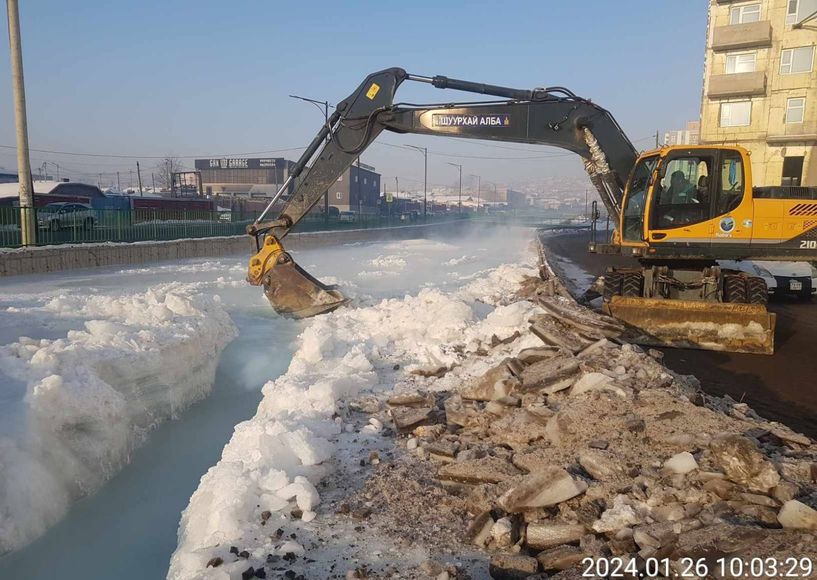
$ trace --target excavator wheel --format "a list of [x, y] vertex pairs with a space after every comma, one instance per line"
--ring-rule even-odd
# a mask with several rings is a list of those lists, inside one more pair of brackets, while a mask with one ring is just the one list
[[764, 305], [768, 303], [768, 288], [766, 283], [762, 278], [754, 277], [747, 278], [746, 285], [748, 302], [752, 304], [760, 304]]
[[638, 273], [626, 273], [623, 277], [621, 285], [621, 295], [625, 297], [642, 297], [642, 293], [644, 278], [642, 274]]
[[743, 275], [728, 274], [724, 276], [723, 297], [723, 302], [732, 303], [748, 303], [747, 294], [747, 284]]
[[613, 272], [615, 271], [606, 273], [604, 277], [603, 298], [604, 302], [610, 302], [613, 296], [618, 296], [622, 294], [622, 280], [624, 276], [621, 272]]

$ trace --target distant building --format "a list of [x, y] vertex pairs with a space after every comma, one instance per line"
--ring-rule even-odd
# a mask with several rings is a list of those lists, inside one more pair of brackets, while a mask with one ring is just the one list
[[507, 189], [506, 194], [506, 199], [508, 207], [516, 209], [526, 208], [530, 205], [527, 194], [517, 191], [511, 189]]
[[290, 171], [296, 163], [282, 158], [212, 158], [195, 160], [195, 169], [200, 172], [203, 192], [207, 194], [226, 195], [240, 195], [254, 197], [272, 197], [289, 176]]
[[700, 136], [700, 121], [688, 121], [686, 127], [687, 129], [668, 132], [664, 136], [664, 146], [685, 145], [695, 145], [699, 144]]
[[[378, 206], [380, 195], [380, 189], [381, 175], [377, 173], [373, 166], [356, 162], [343, 173], [329, 191], [329, 205], [335, 207], [340, 211], [351, 211], [357, 213], [376, 214], [379, 210]], [[322, 211], [323, 204], [317, 204], [316, 211]]]
[[709, 0], [709, 19], [704, 70], [704, 84], [701, 117], [701, 144], [741, 144], [751, 152], [754, 184], [761, 186], [790, 185], [817, 186], [817, 74], [814, 69], [817, 38], [817, 0], [749, 0], [741, 2]]
[[0, 183], [14, 183], [18, 182], [18, 174], [4, 171], [0, 171]]

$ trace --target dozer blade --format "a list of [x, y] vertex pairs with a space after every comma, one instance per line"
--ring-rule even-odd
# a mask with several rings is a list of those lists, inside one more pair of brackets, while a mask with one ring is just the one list
[[762, 354], [773, 354], [776, 314], [768, 312], [763, 305], [680, 300], [668, 300], [614, 296], [611, 301], [604, 304], [604, 311], [627, 325], [627, 338], [639, 344], [647, 345]]
[[247, 280], [254, 285], [263, 285], [265, 295], [276, 312], [284, 316], [301, 319], [332, 311], [348, 301], [342, 293], [330, 286], [325, 285], [301, 268], [283, 248], [279, 241], [273, 235], [267, 235], [262, 248], [250, 261]]

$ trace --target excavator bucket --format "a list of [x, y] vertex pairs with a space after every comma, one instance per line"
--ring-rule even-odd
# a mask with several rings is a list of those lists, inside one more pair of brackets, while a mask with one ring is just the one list
[[606, 313], [625, 323], [627, 327], [626, 338], [639, 344], [648, 345], [773, 355], [776, 315], [767, 311], [764, 305], [681, 300], [668, 300], [614, 296], [603, 308]]
[[250, 284], [263, 286], [266, 297], [276, 312], [284, 316], [298, 319], [306, 318], [331, 311], [348, 302], [342, 293], [330, 286], [325, 285], [301, 268], [284, 249], [280, 242], [275, 236], [268, 234], [261, 249], [250, 259], [247, 279]]

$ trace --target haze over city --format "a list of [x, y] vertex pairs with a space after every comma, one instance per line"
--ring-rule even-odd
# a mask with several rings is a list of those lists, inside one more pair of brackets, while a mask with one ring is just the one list
[[[699, 115], [706, 21], [705, 1], [629, 2], [625, 11], [621, 4], [598, 0], [581, 3], [521, 2], [499, 7], [493, 2], [473, 2], [468, 7], [424, 1], [410, 4], [311, 2], [282, 7], [270, 2], [221, 3], [212, 1], [113, 3], [90, 0], [72, 5], [68, 26], [63, 2], [36, 0], [21, 5], [32, 168], [46, 161], [60, 165], [60, 177], [111, 184], [116, 170], [128, 176], [138, 159], [148, 169], [168, 153], [181, 158], [191, 168], [193, 158], [257, 153], [295, 159], [321, 126], [321, 113], [313, 105], [287, 97], [294, 94], [334, 103], [346, 97], [369, 72], [396, 65], [421, 75], [440, 75], [520, 88], [561, 85], [608, 108], [640, 149], [653, 146], [655, 133], [678, 129]], [[415, 144], [429, 148], [429, 184], [451, 186], [458, 177], [448, 162], [463, 163], [465, 173], [480, 173], [484, 179], [512, 184], [549, 177], [584, 177], [579, 158], [556, 149], [386, 134], [365, 153], [363, 161], [376, 167], [389, 187], [398, 175], [407, 188], [420, 186], [423, 160], [414, 152], [389, 145]], [[473, 101], [473, 95], [405, 83], [396, 100], [406, 102]], [[11, 106], [0, 109], [0, 168], [14, 169], [14, 126]], [[9, 74], [1, 74], [0, 95], [10, 96]], [[100, 154], [96, 158], [41, 151]]]

